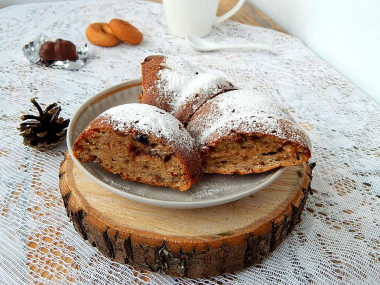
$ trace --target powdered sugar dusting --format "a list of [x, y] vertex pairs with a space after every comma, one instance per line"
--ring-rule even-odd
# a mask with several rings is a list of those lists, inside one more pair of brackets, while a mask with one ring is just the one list
[[[227, 89], [232, 89], [232, 84], [225, 78], [215, 71], [205, 69], [182, 60], [177, 57], [169, 56], [160, 64], [165, 67], [158, 72], [158, 79], [155, 83], [162, 99], [168, 102], [170, 108], [169, 112], [175, 115], [183, 105], [190, 103], [194, 111], [205, 101], [215, 95]], [[199, 104], [195, 104], [192, 102], [200, 102]]]
[[206, 147], [209, 143], [217, 138], [229, 134], [232, 130], [241, 133], [259, 133], [271, 135], [294, 142], [301, 144], [303, 146], [310, 148], [311, 144], [307, 134], [296, 123], [290, 114], [274, 99], [265, 94], [256, 93], [246, 90], [236, 90], [224, 93], [210, 100], [197, 111], [188, 125], [187, 128], [190, 133], [195, 139], [198, 147], [202, 148]]
[[194, 151], [194, 140], [179, 121], [170, 114], [154, 106], [143, 104], [133, 103], [135, 104], [125, 104], [114, 107], [104, 112], [99, 116], [104, 121], [112, 125], [113, 128], [120, 131], [128, 131], [132, 129], [143, 134], [153, 135], [159, 139], [161, 138], [169, 143], [177, 145], [187, 152]]

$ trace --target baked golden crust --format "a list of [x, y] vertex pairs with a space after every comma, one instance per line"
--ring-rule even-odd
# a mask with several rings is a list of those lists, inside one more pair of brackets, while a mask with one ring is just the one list
[[162, 100], [158, 100], [158, 95], [160, 92], [159, 88], [156, 84], [159, 78], [158, 75], [159, 71], [165, 67], [161, 65], [165, 58], [164, 56], [158, 55], [153, 55], [145, 58], [143, 63], [141, 64], [142, 76], [142, 84], [143, 92], [139, 98], [141, 104], [142, 103], [152, 105], [166, 111], [170, 111], [170, 107], [168, 101]]
[[[97, 161], [102, 168], [112, 173], [120, 174], [121, 178], [153, 185], [169, 187], [183, 191], [187, 190], [198, 181], [203, 173], [199, 155], [193, 140], [180, 122], [169, 114], [153, 106], [138, 104], [126, 104], [109, 110], [92, 121], [81, 133], [76, 140], [73, 147], [74, 156], [82, 162]], [[119, 115], [113, 116], [112, 111], [119, 107], [119, 111], [124, 111], [126, 119], [121, 121]], [[156, 124], [153, 126], [146, 126], [147, 123]], [[134, 110], [139, 110], [137, 114]]]
[[120, 19], [112, 19], [109, 23], [109, 25], [112, 31], [115, 35], [117, 37], [121, 40], [125, 42], [126, 44], [137, 45], [141, 43], [143, 39], [143, 34], [134, 26], [128, 22]]
[[274, 101], [265, 96], [244, 90], [237, 90], [222, 94], [208, 101], [196, 112], [186, 128], [195, 140], [200, 151], [203, 166], [205, 173], [238, 174], [261, 173], [278, 167], [302, 164], [311, 157], [311, 143], [306, 133], [298, 126], [289, 113]]
[[234, 85], [224, 78], [219, 75], [204, 71], [201, 67], [195, 66], [185, 61], [176, 58], [159, 55], [154, 55], [146, 58], [142, 64], [142, 79], [143, 93], [139, 98], [140, 102], [158, 107], [172, 114], [184, 124], [187, 124], [196, 110], [200, 108], [206, 101], [224, 92], [237, 89]]
[[120, 41], [120, 39], [114, 35], [108, 23], [96, 22], [98, 23], [93, 23], [88, 26], [85, 31], [87, 39], [92, 43], [99, 46], [108, 47], [116, 46]]

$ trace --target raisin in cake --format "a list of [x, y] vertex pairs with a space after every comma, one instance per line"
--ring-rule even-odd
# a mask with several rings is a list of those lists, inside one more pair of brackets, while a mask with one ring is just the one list
[[226, 79], [218, 74], [211, 72], [182, 60], [176, 57], [168, 57], [158, 55], [147, 57], [142, 64], [142, 82], [143, 92], [140, 96], [140, 102], [156, 106], [172, 114], [183, 123], [186, 125], [189, 120], [194, 113], [203, 103], [217, 95], [227, 91], [237, 89]]
[[74, 143], [74, 156], [82, 162], [96, 161], [106, 171], [116, 174], [120, 174], [121, 178], [158, 186], [165, 186], [183, 191], [188, 189], [199, 180], [202, 173], [202, 168], [198, 152], [193, 139], [179, 121], [168, 113], [153, 106], [142, 104], [126, 104], [109, 109], [97, 117], [83, 130]]
[[238, 174], [261, 173], [279, 167], [301, 164], [309, 159], [311, 155], [311, 144], [307, 135], [295, 122], [288, 112], [272, 99], [264, 95], [245, 90], [237, 90], [224, 93], [206, 102], [194, 115], [187, 126], [187, 130], [195, 139], [200, 151], [204, 172], [209, 173], [232, 174]]

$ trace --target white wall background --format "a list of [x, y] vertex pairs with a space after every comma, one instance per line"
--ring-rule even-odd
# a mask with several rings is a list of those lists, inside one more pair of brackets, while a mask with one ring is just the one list
[[302, 40], [306, 45], [324, 60], [336, 68], [339, 72], [373, 98], [380, 103], [380, 0], [249, 0], [288, 32]]

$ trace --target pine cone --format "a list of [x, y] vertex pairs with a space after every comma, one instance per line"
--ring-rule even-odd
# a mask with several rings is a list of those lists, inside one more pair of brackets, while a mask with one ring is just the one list
[[24, 139], [23, 142], [24, 144], [41, 150], [45, 149], [49, 149], [54, 147], [61, 143], [64, 139], [66, 134], [66, 129], [69, 123], [69, 119], [65, 120], [61, 117], [58, 117], [62, 108], [55, 103], [50, 105], [43, 111], [40, 105], [36, 102], [36, 98], [32, 98], [31, 101], [37, 109], [39, 113], [39, 116], [31, 115], [25, 115], [21, 116], [21, 120], [26, 121], [22, 123], [18, 129], [21, 133]]

